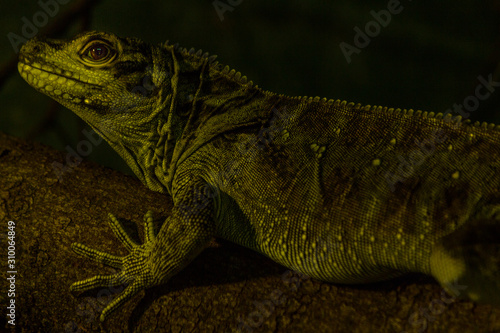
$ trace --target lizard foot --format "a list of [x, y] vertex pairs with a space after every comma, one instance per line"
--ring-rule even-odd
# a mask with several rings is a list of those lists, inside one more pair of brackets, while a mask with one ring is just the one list
[[119, 273], [110, 275], [97, 275], [93, 277], [73, 283], [70, 287], [71, 292], [81, 292], [97, 288], [110, 288], [124, 284], [128, 284], [125, 290], [110, 302], [103, 310], [100, 316], [100, 321], [105, 321], [109, 315], [129, 300], [140, 291], [146, 288], [156, 285], [156, 280], [152, 271], [148, 264], [148, 258], [156, 238], [153, 231], [153, 213], [149, 211], [144, 215], [145, 229], [145, 242], [141, 245], [132, 240], [114, 215], [109, 214], [110, 226], [117, 237], [125, 246], [128, 250], [129, 254], [125, 256], [118, 256], [90, 248], [80, 243], [73, 243], [72, 246], [73, 251], [82, 256], [92, 260], [117, 269], [121, 269]]

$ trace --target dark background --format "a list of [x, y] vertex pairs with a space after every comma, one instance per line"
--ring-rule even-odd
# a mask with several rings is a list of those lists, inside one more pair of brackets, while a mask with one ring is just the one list
[[[219, 61], [240, 71], [262, 88], [283, 94], [319, 96], [369, 104], [443, 112], [474, 93], [480, 75], [500, 81], [499, 1], [402, 1], [403, 10], [348, 64], [338, 46], [342, 42], [353, 44], [354, 29], [374, 20], [369, 11], [386, 9], [388, 1], [282, 1], [244, 0], [220, 19], [211, 1], [161, 1], [73, 0], [63, 5], [41, 30], [58, 37], [70, 37], [85, 29], [105, 30], [124, 36], [135, 36], [154, 43], [170, 40], [188, 48], [195, 47], [219, 55]], [[274, 291], [281, 291], [288, 300], [266, 315], [262, 324], [252, 324], [253, 331], [342, 332], [402, 331], [417, 332], [492, 332], [500, 330], [498, 309], [459, 300], [433, 312], [435, 301], [443, 297], [442, 290], [432, 278], [407, 278], [362, 286], [340, 286], [292, 275], [296, 283], [287, 283], [282, 277], [287, 270], [260, 255], [234, 245], [223, 244], [220, 248], [205, 251], [170, 283], [144, 292], [144, 296], [129, 302], [110, 319], [109, 326], [116, 332], [128, 327], [139, 333], [153, 327], [158, 331], [234, 331], [242, 317], [246, 321]], [[78, 170], [59, 183], [51, 167], [51, 161], [62, 161], [66, 154], [12, 138], [5, 138], [0, 146], [0, 218], [16, 220], [19, 252], [18, 326], [27, 331], [40, 332], [60, 331], [70, 323], [77, 322], [85, 332], [98, 331], [96, 293], [74, 299], [67, 291], [70, 283], [97, 274], [97, 264], [71, 255], [70, 244], [77, 241], [102, 250], [112, 249], [122, 256], [126, 251], [107, 226], [106, 214], [113, 211], [126, 221], [141, 221], [145, 209], [152, 209], [164, 220], [172, 206], [165, 196], [152, 192], [129, 177], [91, 163], [82, 163]], [[30, 21], [43, 10], [37, 1], [0, 1], [0, 131], [18, 137], [41, 142], [61, 150], [67, 146], [75, 148], [86, 125], [74, 115], [31, 87], [17, 74], [16, 55], [7, 37], [9, 33], [22, 34], [23, 17]], [[128, 170], [123, 161], [103, 143], [94, 147], [88, 159], [121, 170]], [[470, 118], [500, 123], [499, 91], [496, 91]], [[6, 299], [7, 293], [1, 293], [0, 304]], [[2, 279], [0, 285], [2, 291], [7, 281]]]
[[[79, 32], [88, 29], [108, 31], [123, 36], [135, 36], [155, 44], [169, 39], [187, 48], [196, 47], [217, 55], [220, 62], [238, 70], [264, 89], [290, 95], [317, 96], [370, 104], [442, 112], [474, 93], [479, 74], [486, 78], [491, 73], [500, 82], [500, 32], [499, 27], [500, 1], [401, 1], [402, 12], [392, 16], [389, 24], [358, 54], [354, 54], [349, 65], [338, 46], [342, 41], [353, 45], [356, 26], [364, 30], [365, 23], [374, 20], [369, 11], [386, 9], [389, 1], [295, 1], [233, 0], [232, 11], [225, 11], [221, 20], [212, 1], [120, 1], [116, 0], [86, 1], [95, 5], [71, 18], [67, 28], [61, 19], [85, 1], [72, 0], [65, 4], [60, 4], [57, 12], [40, 30], [40, 34], [49, 29], [52, 36], [69, 38]], [[69, 111], [33, 89], [18, 75], [14, 61], [16, 54], [8, 38], [10, 32], [22, 36], [23, 16], [33, 23], [33, 15], [44, 10], [37, 1], [0, 1], [0, 131], [19, 137], [38, 141], [61, 150], [68, 145], [73, 148], [82, 137], [81, 131], [86, 125]], [[129, 173], [124, 162], [104, 143], [93, 149], [88, 159]], [[499, 92], [496, 92], [471, 115], [471, 119], [500, 123]], [[229, 0], [219, 0], [227, 5]]]

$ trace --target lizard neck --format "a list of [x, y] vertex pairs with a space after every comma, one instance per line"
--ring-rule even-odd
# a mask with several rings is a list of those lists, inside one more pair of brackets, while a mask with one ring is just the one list
[[173, 73], [171, 82], [172, 92], [172, 97], [165, 127], [168, 132], [163, 151], [165, 159], [160, 167], [156, 168], [155, 176], [164, 182], [164, 186], [171, 192], [172, 184], [175, 171], [182, 162], [203, 145], [218, 136], [245, 127], [262, 124], [269, 118], [276, 103], [282, 98], [273, 93], [264, 91], [247, 80], [239, 73], [210, 60], [210, 57], [198, 55], [185, 50], [177, 51], [172, 46], [170, 53], [173, 60]]
[[[126, 162], [138, 178], [150, 189], [164, 193], [168, 191], [161, 180], [156, 175], [155, 169], [164, 162], [165, 156], [162, 149], [169, 134], [168, 113], [174, 107], [175, 95], [171, 93], [170, 83], [173, 71], [172, 62], [164, 51], [158, 48], [151, 47], [151, 61], [144, 70], [144, 75], [140, 82], [130, 90], [138, 95], [139, 100], [123, 108], [120, 108], [121, 103], [117, 103], [118, 109], [114, 112], [109, 113], [104, 117], [93, 117], [88, 122], [110, 145]], [[130, 96], [122, 95], [121, 99], [129, 100]], [[81, 117], [86, 119], [85, 114]]]

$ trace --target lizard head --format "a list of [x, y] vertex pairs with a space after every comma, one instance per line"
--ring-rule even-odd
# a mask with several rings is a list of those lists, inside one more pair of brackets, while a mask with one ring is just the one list
[[22, 77], [32, 86], [73, 111], [105, 137], [107, 132], [115, 132], [113, 128], [119, 126], [119, 133], [137, 132], [137, 127], [152, 119], [153, 115], [164, 108], [165, 98], [160, 98], [163, 92], [167, 95], [170, 91], [169, 69], [164, 57], [157, 54], [160, 50], [135, 38], [119, 38], [113, 34], [98, 32], [85, 32], [68, 41], [36, 38], [27, 42], [20, 51], [18, 69]]
[[85, 32], [70, 40], [62, 40], [35, 38], [28, 41], [20, 50], [18, 69], [22, 77], [37, 90], [47, 95], [71, 110], [86, 122], [117, 151], [141, 180], [154, 190], [163, 191], [163, 187], [154, 175], [155, 166], [161, 158], [155, 148], [162, 137], [158, 132], [166, 122], [163, 112], [168, 112], [173, 98], [172, 81], [172, 62], [163, 49], [151, 45], [134, 38], [119, 38], [113, 34], [98, 32]]
[[197, 52], [166, 43], [154, 46], [135, 38], [121, 38], [113, 34], [100, 32], [85, 32], [70, 40], [32, 38], [20, 50], [18, 69], [22, 77], [33, 87], [70, 109], [86, 122], [120, 154], [140, 180], [153, 190], [162, 191], [173, 176], [173, 169], [181, 158], [190, 154], [198, 147], [222, 132], [254, 122], [258, 123], [256, 109], [266, 114], [271, 111], [246, 101], [257, 97], [264, 98], [264, 94], [238, 72], [222, 66], [206, 53]]

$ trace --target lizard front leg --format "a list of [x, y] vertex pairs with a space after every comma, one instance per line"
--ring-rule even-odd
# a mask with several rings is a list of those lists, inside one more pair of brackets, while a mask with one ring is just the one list
[[152, 213], [148, 211], [145, 216], [145, 239], [144, 244], [138, 244], [132, 240], [115, 217], [110, 213], [110, 226], [116, 235], [129, 251], [128, 255], [122, 257], [93, 249], [79, 243], [72, 244], [72, 248], [76, 253], [92, 260], [122, 270], [118, 273], [110, 275], [97, 275], [91, 278], [76, 282], [70, 286], [70, 290], [76, 292], [85, 291], [97, 288], [107, 288], [127, 284], [125, 290], [106, 306], [101, 313], [100, 320], [104, 321], [107, 317], [141, 290], [167, 282], [172, 276], [176, 274], [201, 252], [212, 238], [215, 232], [213, 220], [213, 203], [207, 192], [207, 186], [191, 186], [186, 187], [187, 189], [175, 205], [171, 216], [165, 222], [156, 236], [153, 231], [153, 218]]

